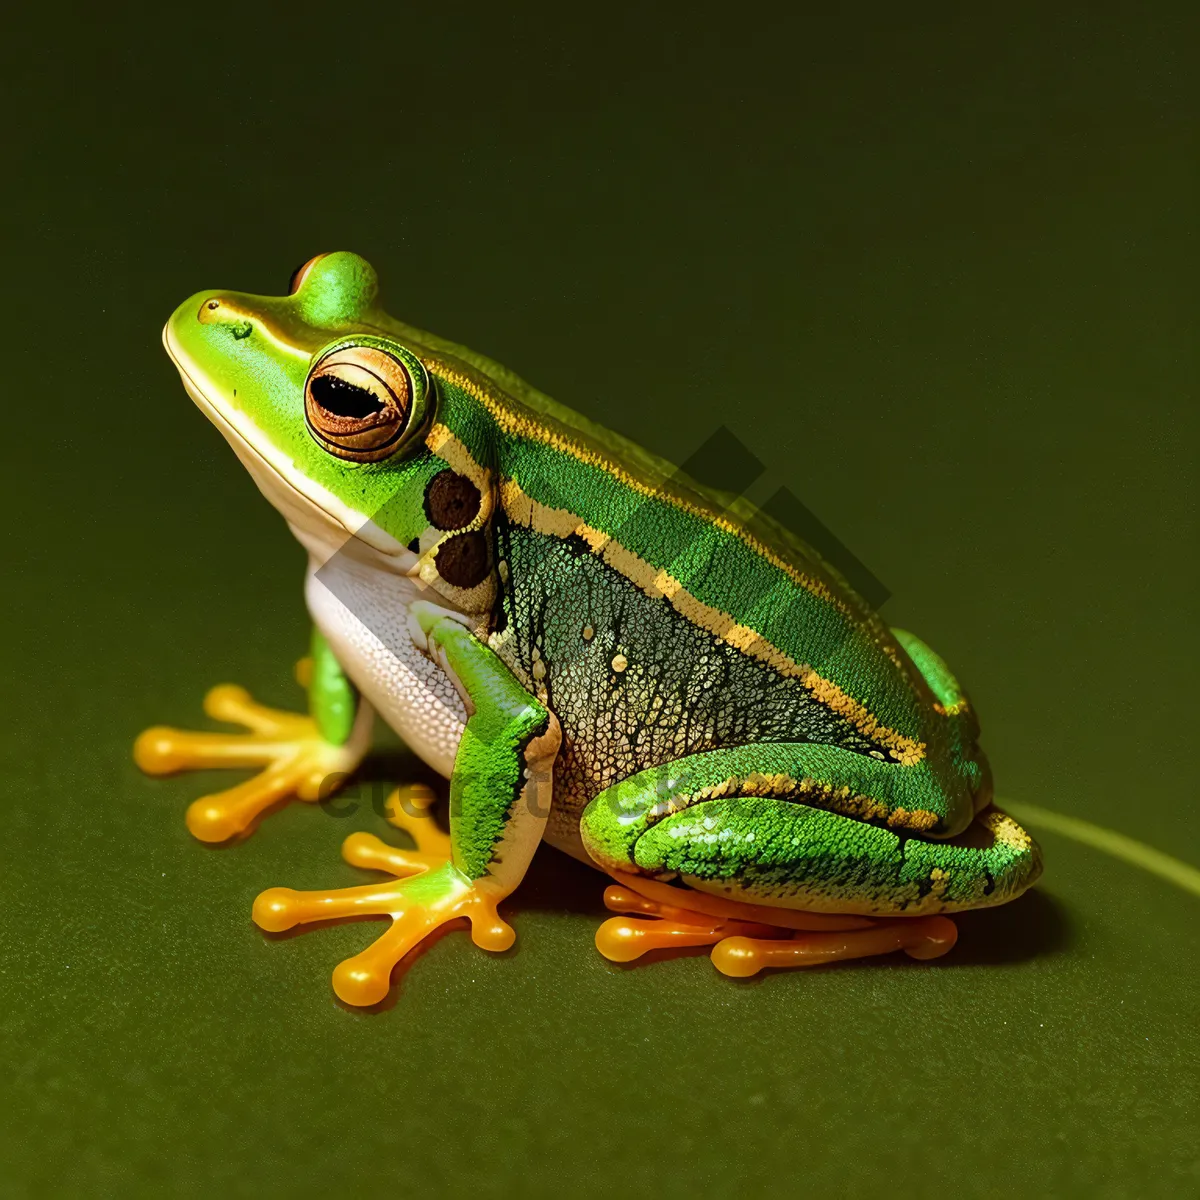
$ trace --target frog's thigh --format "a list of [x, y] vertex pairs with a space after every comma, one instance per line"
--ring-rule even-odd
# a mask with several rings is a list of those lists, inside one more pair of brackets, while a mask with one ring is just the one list
[[980, 816], [966, 835], [941, 843], [904, 835], [786, 798], [757, 795], [721, 795], [719, 782], [671, 792], [672, 774], [686, 775], [685, 759], [668, 770], [646, 771], [601, 794], [587, 807], [581, 821], [581, 835], [590, 854], [600, 865], [614, 873], [678, 879], [690, 888], [742, 902], [786, 908], [868, 915], [921, 915], [993, 905], [1012, 899], [1032, 883], [1041, 868], [1036, 845], [1010, 818], [992, 809]]

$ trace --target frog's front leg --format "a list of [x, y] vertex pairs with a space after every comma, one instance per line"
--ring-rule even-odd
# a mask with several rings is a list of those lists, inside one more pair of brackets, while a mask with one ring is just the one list
[[307, 893], [274, 887], [258, 896], [252, 917], [264, 930], [281, 931], [300, 923], [352, 915], [387, 915], [393, 924], [368, 950], [338, 965], [333, 974], [333, 989], [342, 1000], [353, 1005], [371, 1005], [386, 997], [394, 965], [436, 928], [459, 917], [470, 920], [474, 943], [495, 952], [509, 948], [516, 936], [497, 911], [497, 904], [520, 883], [542, 835], [550, 810], [553, 764], [560, 742], [559, 724], [552, 713], [527, 693], [497, 656], [458, 621], [430, 603], [419, 602], [411, 606], [415, 640], [447, 671], [462, 695], [469, 715], [456, 755], [450, 788], [450, 838], [438, 854], [428, 820], [406, 825], [418, 842], [417, 855], [395, 850], [364, 834], [351, 835], [342, 849], [346, 859], [358, 865], [381, 868], [404, 878], [376, 885]]
[[314, 629], [310, 657], [300, 662], [297, 673], [310, 698], [308, 716], [258, 705], [244, 689], [231, 685], [216, 686], [205, 696], [204, 709], [211, 718], [245, 726], [247, 733], [195, 732], [159, 726], [145, 730], [134, 743], [134, 760], [148, 774], [163, 775], [191, 769], [230, 767], [262, 767], [259, 774], [244, 783], [199, 799], [190, 805], [186, 819], [191, 834], [203, 841], [217, 844], [245, 831], [262, 811], [291, 795], [307, 802], [325, 798], [359, 765], [369, 746], [373, 714], [343, 672], [324, 637]]
[[581, 834], [589, 854], [624, 886], [605, 895], [609, 907], [636, 916], [610, 919], [597, 934], [597, 946], [608, 958], [626, 962], [650, 949], [675, 945], [713, 945], [713, 963], [727, 975], [750, 975], [767, 966], [800, 966], [903, 950], [915, 958], [934, 958], [953, 947], [957, 930], [944, 913], [1001, 903], [1027, 888], [1040, 872], [1040, 855], [1031, 838], [1007, 816], [990, 808], [960, 837], [938, 842], [892, 831], [803, 803], [804, 782], [829, 763], [828, 749], [802, 742], [707, 751], [634, 776], [596, 796], [581, 819]]

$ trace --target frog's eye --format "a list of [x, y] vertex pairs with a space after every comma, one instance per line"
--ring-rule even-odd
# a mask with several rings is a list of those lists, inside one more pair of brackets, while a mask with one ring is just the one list
[[403, 363], [383, 349], [373, 346], [351, 346], [334, 349], [319, 359], [310, 372], [305, 387], [305, 415], [310, 432], [326, 451], [340, 458], [358, 462], [369, 462], [385, 458], [398, 449], [409, 422], [413, 404], [413, 383]]
[[322, 259], [326, 257], [326, 254], [319, 254], [310, 259], [292, 272], [289, 280], [288, 295], [294, 295], [300, 290], [312, 268]]

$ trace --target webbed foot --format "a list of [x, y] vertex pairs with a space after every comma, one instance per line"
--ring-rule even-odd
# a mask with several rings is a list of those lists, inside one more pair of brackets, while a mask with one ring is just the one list
[[279, 887], [264, 890], [255, 901], [252, 913], [255, 923], [268, 932], [280, 932], [299, 924], [351, 916], [390, 916], [391, 927], [363, 952], [337, 965], [332, 976], [334, 992], [346, 1003], [357, 1006], [376, 1004], [387, 996], [393, 967], [438, 927], [460, 918], [468, 919], [475, 944], [492, 951], [506, 950], [515, 941], [515, 931], [498, 915], [497, 904], [503, 896], [486, 878], [473, 883], [449, 861], [450, 840], [424, 811], [429, 802], [418, 785], [396, 794], [389, 801], [391, 822], [410, 833], [417, 845], [415, 852], [394, 847], [367, 833], [354, 833], [343, 842], [342, 855], [352, 865], [389, 872], [398, 878], [376, 884], [325, 891], [300, 891]]
[[[656, 949], [712, 946], [711, 958], [717, 969], [728, 976], [749, 977], [768, 967], [801, 967], [904, 950], [911, 958], [932, 959], [948, 952], [956, 942], [957, 928], [949, 918], [941, 916], [887, 920], [792, 911], [738, 903], [699, 893], [684, 894], [653, 880], [620, 876], [620, 885], [607, 888], [603, 900], [611, 911], [634, 915], [607, 919], [596, 932], [596, 945], [601, 954], [612, 961], [628, 962]], [[679, 898], [696, 909], [677, 906]]]
[[793, 932], [784, 940], [764, 940], [743, 936], [726, 937], [713, 948], [711, 958], [717, 969], [727, 976], [749, 977], [766, 968], [795, 968], [884, 954], [902, 950], [913, 959], [928, 960], [946, 954], [957, 940], [957, 927], [949, 917], [939, 916], [907, 918], [881, 922], [870, 928], [843, 932]]
[[211, 688], [204, 700], [204, 711], [214, 719], [244, 726], [247, 733], [194, 732], [159, 726], [145, 730], [135, 741], [133, 754], [136, 764], [149, 775], [163, 775], [191, 769], [226, 767], [263, 767], [259, 774], [248, 781], [192, 802], [186, 816], [189, 831], [201, 841], [219, 843], [245, 831], [259, 814], [288, 795], [312, 802], [330, 794], [331, 782], [352, 772], [360, 763], [369, 741], [371, 718], [369, 707], [363, 706], [346, 743], [337, 746], [323, 737], [313, 717], [270, 708], [255, 702], [245, 689], [230, 684]]

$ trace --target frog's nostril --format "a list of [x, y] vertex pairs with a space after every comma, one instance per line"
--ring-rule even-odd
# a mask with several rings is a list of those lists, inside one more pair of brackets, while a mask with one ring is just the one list
[[235, 339], [240, 340], [250, 335], [253, 329], [253, 323], [247, 319], [247, 314], [235, 304], [231, 304], [220, 297], [211, 297], [202, 303], [197, 316], [199, 323], [209, 325], [221, 325], [229, 327]]
[[215, 323], [227, 318], [228, 314], [222, 311], [222, 300], [217, 297], [211, 297], [202, 303], [197, 316], [198, 321], [203, 324]]

